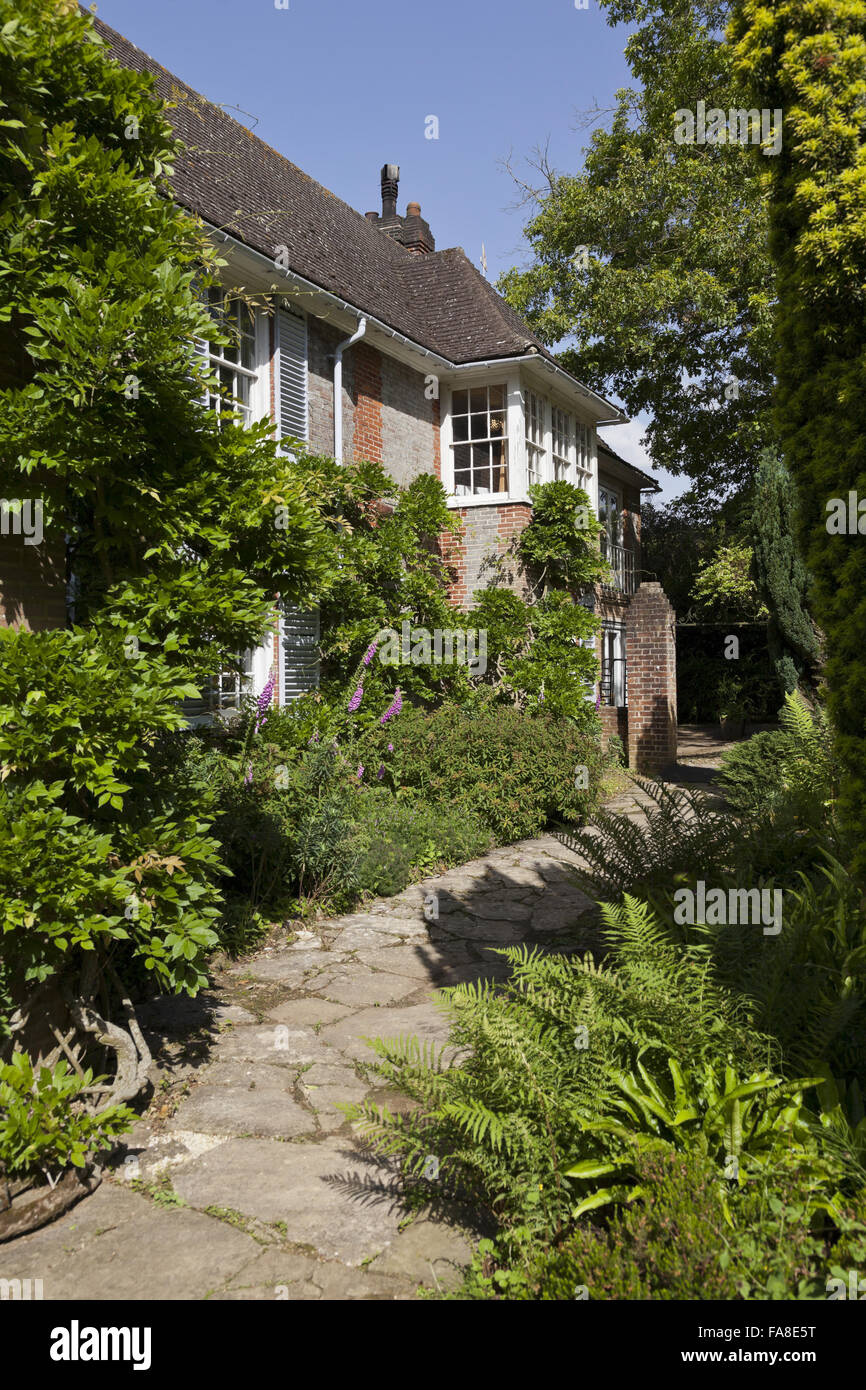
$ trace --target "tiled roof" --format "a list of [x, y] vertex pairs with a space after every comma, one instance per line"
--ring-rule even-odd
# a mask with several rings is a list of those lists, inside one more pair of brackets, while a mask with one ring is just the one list
[[654, 477], [623, 458], [612, 449], [604, 440], [598, 437], [599, 469], [603, 466], [602, 454], [606, 454], [618, 464], [644, 480], [640, 490], [653, 491], [657, 492], [661, 491], [661, 486]]
[[458, 247], [425, 255], [413, 254], [254, 135], [248, 129], [178, 79], [98, 18], [94, 25], [122, 65], [154, 76], [159, 96], [172, 104], [166, 114], [184, 147], [171, 178], [172, 193], [181, 205], [271, 259], [285, 245], [290, 269], [455, 364], [518, 355], [532, 347], [550, 360], [555, 360], [517, 314], [488, 283]]

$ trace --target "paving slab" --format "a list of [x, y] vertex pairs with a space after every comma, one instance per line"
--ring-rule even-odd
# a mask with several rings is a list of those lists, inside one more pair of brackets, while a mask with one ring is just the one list
[[425, 988], [417, 978], [411, 978], [384, 971], [377, 972], [357, 963], [339, 972], [320, 992], [324, 998], [356, 1008], [362, 1008], [374, 1005], [387, 1005], [395, 1003]]
[[346, 1056], [371, 1062], [375, 1055], [367, 1044], [362, 1041], [364, 1037], [394, 1038], [404, 1036], [416, 1036], [422, 1041], [446, 1044], [449, 1036], [449, 1023], [442, 1009], [430, 1002], [401, 1007], [364, 1009], [322, 1029], [320, 1036], [326, 1043]]
[[105, 1181], [96, 1192], [58, 1222], [0, 1248], [0, 1269], [5, 1278], [42, 1278], [45, 1300], [184, 1300], [204, 1298], [215, 1286], [224, 1283], [255, 1257], [260, 1248], [250, 1235], [225, 1223], [182, 1207], [160, 1207], [146, 1196]]
[[281, 1222], [293, 1244], [310, 1246], [321, 1256], [355, 1265], [379, 1253], [395, 1238], [402, 1215], [399, 1186], [393, 1172], [337, 1137], [313, 1143], [283, 1143], [260, 1139], [234, 1139], [221, 1146], [218, 1154], [207, 1154], [180, 1169], [174, 1177], [175, 1190], [192, 1206], [201, 1210], [207, 1207], [227, 1208], [276, 1227]]
[[180, 1106], [169, 1124], [169, 1130], [200, 1131], [216, 1135], [253, 1135], [286, 1138], [315, 1133], [316, 1127], [314, 1116], [295, 1101], [286, 1091], [273, 1088], [234, 1088], [218, 1084], [201, 1084]]
[[221, 1035], [213, 1047], [210, 1058], [211, 1062], [242, 1061], [259, 1063], [265, 1066], [295, 1066], [321, 1060], [326, 1057], [325, 1045], [311, 1028], [296, 1028], [276, 1022], [234, 1027]]

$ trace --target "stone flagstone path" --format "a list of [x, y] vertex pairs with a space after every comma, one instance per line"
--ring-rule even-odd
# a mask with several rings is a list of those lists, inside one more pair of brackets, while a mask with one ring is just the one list
[[321, 921], [289, 946], [277, 945], [220, 971], [213, 987], [195, 999], [160, 999], [141, 1012], [155, 1059], [155, 1100], [127, 1139], [126, 1151], [97, 1191], [56, 1223], [0, 1248], [0, 1276], [42, 1279], [45, 1299], [409, 1299], [420, 1285], [455, 1283], [470, 1257], [473, 1232], [428, 1216], [406, 1217], [396, 1169], [363, 1148], [338, 1103], [370, 1097], [395, 1109], [407, 1101], [364, 1078], [357, 1064], [372, 1055], [363, 1038], [412, 1034], [440, 1045], [447, 1040], [447, 1022], [430, 997], [436, 986], [507, 973], [507, 966], [491, 949], [521, 941], [565, 950], [587, 944], [579, 919], [593, 905], [577, 888], [563, 863], [576, 860], [553, 836], [507, 846], [350, 915]]
[[[45, 1299], [412, 1299], [419, 1286], [455, 1284], [477, 1234], [453, 1220], [406, 1214], [396, 1168], [364, 1149], [338, 1104], [370, 1097], [395, 1109], [408, 1102], [365, 1078], [358, 1063], [372, 1056], [363, 1038], [412, 1034], [440, 1045], [447, 1040], [447, 1022], [430, 997], [437, 986], [508, 973], [494, 948], [522, 942], [556, 950], [586, 949], [595, 939], [593, 903], [576, 887], [571, 870], [578, 860], [550, 835], [505, 847], [349, 915], [321, 921], [289, 945], [272, 944], [253, 957], [215, 972], [212, 987], [195, 999], [159, 999], [141, 1013], [155, 1060], [153, 1101], [98, 1190], [56, 1223], [0, 1248], [0, 1277], [42, 1279]], [[611, 805], [639, 814], [630, 789]]]

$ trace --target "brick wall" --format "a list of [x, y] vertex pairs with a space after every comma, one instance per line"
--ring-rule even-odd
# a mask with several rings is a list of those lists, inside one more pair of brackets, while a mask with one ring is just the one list
[[599, 711], [602, 728], [602, 741], [605, 746], [611, 735], [617, 735], [622, 741], [626, 757], [628, 753], [628, 706], [619, 707], [601, 704]]
[[382, 355], [365, 342], [361, 341], [351, 349], [352, 396], [354, 401], [353, 458], [379, 462], [383, 461]]
[[455, 513], [461, 523], [461, 534], [443, 539], [443, 554], [453, 568], [455, 578], [449, 592], [452, 601], [465, 609], [473, 606], [473, 594], [476, 589], [485, 588], [496, 577], [498, 583], [519, 593], [525, 592], [525, 582], [512, 552], [512, 542], [530, 520], [532, 510], [526, 503], [502, 503], [502, 504], [461, 508]]
[[425, 375], [385, 355], [382, 359], [382, 432], [383, 446], [382, 461], [389, 474], [398, 484], [405, 486], [423, 474], [441, 475], [439, 455], [439, 400], [428, 399], [425, 393]]
[[[333, 398], [334, 350], [345, 335], [321, 321], [310, 316], [307, 321], [308, 329], [308, 395], [309, 443], [312, 452], [332, 456], [334, 451], [334, 421]], [[346, 368], [349, 364], [344, 356], [343, 402], [344, 449], [347, 457], [352, 457], [353, 435], [353, 423]], [[351, 359], [351, 351], [345, 356]]]
[[65, 553], [62, 544], [52, 546], [46, 541], [37, 546], [25, 545], [23, 535], [0, 535], [0, 626], [34, 630], [66, 627]]
[[[363, 339], [343, 354], [343, 433], [345, 458], [379, 460], [396, 483], [404, 486], [425, 472], [441, 478], [440, 425], [440, 401], [427, 397], [425, 375], [375, 349]], [[333, 383], [335, 346], [346, 336], [312, 316], [308, 320], [308, 377], [310, 446], [313, 451], [333, 455], [334, 443]]]
[[677, 737], [675, 614], [659, 582], [641, 584], [631, 600], [626, 614], [626, 651], [628, 667], [628, 766], [644, 772], [657, 774], [667, 765], [676, 761]]

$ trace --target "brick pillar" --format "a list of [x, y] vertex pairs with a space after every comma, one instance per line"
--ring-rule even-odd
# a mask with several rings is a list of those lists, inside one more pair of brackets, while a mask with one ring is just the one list
[[355, 394], [354, 437], [354, 459], [382, 462], [382, 364], [379, 352], [366, 343], [360, 342], [353, 350], [353, 375]]
[[642, 772], [657, 774], [667, 765], [676, 762], [677, 743], [675, 614], [660, 584], [653, 582], [640, 585], [631, 600], [626, 614], [626, 642], [628, 697], [628, 765]]

